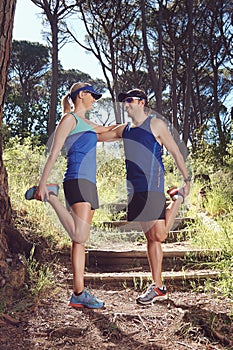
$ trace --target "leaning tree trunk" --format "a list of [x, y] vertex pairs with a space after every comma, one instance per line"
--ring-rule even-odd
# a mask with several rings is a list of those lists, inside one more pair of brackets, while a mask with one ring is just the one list
[[[12, 233], [12, 229], [10, 225], [11, 219], [11, 208], [10, 199], [8, 193], [8, 188], [7, 173], [3, 163], [2, 150], [2, 118], [7, 79], [7, 73], [9, 61], [12, 38], [13, 23], [16, 4], [16, 0], [2, 0], [0, 3], [0, 24], [1, 22], [0, 31], [0, 301], [5, 300], [7, 305], [10, 304], [14, 297], [21, 288], [24, 283], [25, 272], [25, 268], [19, 259], [18, 255], [12, 253], [9, 248], [12, 242], [15, 243], [15, 239], [9, 238], [8, 232]], [[16, 231], [18, 230], [13, 230], [14, 235]]]
[[6, 170], [3, 163], [2, 152], [2, 117], [6, 86], [7, 80], [7, 75], [12, 37], [13, 24], [16, 2], [16, 0], [3, 0], [0, 4], [0, 21], [1, 25], [0, 30], [0, 223], [9, 222], [11, 217], [11, 209], [10, 202], [8, 194], [8, 188], [7, 175]]

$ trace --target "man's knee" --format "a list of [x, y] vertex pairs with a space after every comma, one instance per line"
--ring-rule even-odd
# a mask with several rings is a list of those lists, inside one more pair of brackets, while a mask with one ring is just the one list
[[146, 235], [147, 240], [151, 242], [160, 242], [160, 243], [164, 241], [167, 237], [168, 233], [165, 231], [161, 232], [150, 232], [150, 233]]
[[165, 230], [164, 232], [158, 235], [158, 239], [161, 243], [162, 242], [167, 238], [168, 234]]
[[162, 236], [161, 242], [165, 241], [168, 235], [168, 232], [165, 231]]

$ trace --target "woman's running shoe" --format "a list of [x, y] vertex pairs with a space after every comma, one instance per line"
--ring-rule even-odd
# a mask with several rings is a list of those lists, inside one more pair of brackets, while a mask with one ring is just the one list
[[76, 308], [83, 308], [98, 309], [103, 307], [104, 306], [104, 302], [101, 300], [100, 300], [93, 295], [89, 293], [85, 288], [81, 295], [75, 296], [77, 295], [72, 294], [69, 304], [69, 306]]
[[[38, 186], [33, 186], [27, 190], [25, 194], [25, 198], [28, 200], [30, 200], [34, 199], [39, 200], [36, 196], [36, 191], [37, 193]], [[47, 186], [49, 193], [50, 194], [54, 194], [52, 195], [58, 196], [59, 186], [56, 184], [48, 184], [45, 186]]]

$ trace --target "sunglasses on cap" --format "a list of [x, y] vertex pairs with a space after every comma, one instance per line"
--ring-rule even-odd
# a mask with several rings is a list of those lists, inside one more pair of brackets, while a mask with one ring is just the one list
[[142, 100], [142, 98], [134, 97], [128, 97], [126, 98], [121, 102], [126, 103], [131, 103], [135, 100]]

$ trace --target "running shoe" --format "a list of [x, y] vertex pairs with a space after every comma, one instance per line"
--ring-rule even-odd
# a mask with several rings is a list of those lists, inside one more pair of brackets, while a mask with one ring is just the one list
[[138, 296], [136, 300], [138, 304], [147, 305], [147, 304], [151, 304], [156, 301], [160, 301], [166, 299], [167, 299], [167, 291], [165, 286], [162, 287], [164, 288], [157, 288], [155, 284], [151, 284], [147, 289], [145, 293], [139, 296]]
[[171, 187], [167, 192], [169, 196], [170, 196], [173, 201], [177, 200], [178, 198], [182, 198], [182, 204], [184, 201], [184, 196], [181, 192], [177, 187]]
[[77, 296], [76, 297], [73, 293], [72, 295], [69, 304], [69, 306], [76, 308], [81, 308], [98, 309], [103, 307], [104, 306], [104, 302], [100, 300], [93, 295], [89, 293], [85, 288], [81, 295]]
[[[34, 186], [30, 188], [26, 191], [25, 196], [26, 199], [29, 200], [35, 199], [38, 200], [35, 196], [36, 194], [36, 192], [38, 188], [38, 186]], [[47, 187], [50, 195], [51, 194], [56, 195], [57, 197], [59, 188], [60, 187], [56, 184], [48, 184], [46, 185]]]

